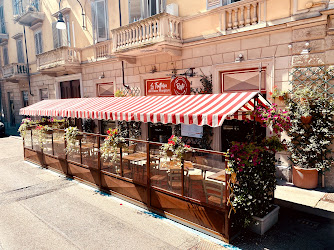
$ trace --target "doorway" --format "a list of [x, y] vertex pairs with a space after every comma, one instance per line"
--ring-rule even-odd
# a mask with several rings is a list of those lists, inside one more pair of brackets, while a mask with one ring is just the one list
[[61, 99], [76, 98], [81, 98], [80, 85], [80, 81], [78, 80], [71, 80], [73, 81], [68, 81], [60, 82], [60, 85]]

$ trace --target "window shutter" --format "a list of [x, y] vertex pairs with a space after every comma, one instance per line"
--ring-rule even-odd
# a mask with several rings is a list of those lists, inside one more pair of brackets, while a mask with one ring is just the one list
[[2, 4], [0, 7], [0, 23], [1, 27], [0, 28], [1, 28], [0, 32], [4, 34], [6, 33], [5, 23], [4, 16], [4, 11], [3, 13], [4, 8]]
[[96, 23], [95, 12], [96, 14], [95, 2], [91, 2], [91, 10], [92, 18], [93, 34], [93, 38], [95, 44], [97, 42], [96, 29]]
[[106, 14], [105, 1], [103, 0], [104, 1], [99, 1], [95, 2], [96, 4], [96, 17], [97, 23], [96, 21], [97, 27], [97, 37], [98, 41], [103, 41], [107, 39], [107, 35]]
[[61, 46], [68, 46], [67, 31], [67, 29], [63, 30], [60, 30], [60, 34], [61, 36], [60, 38]]
[[39, 54], [39, 50], [38, 39], [38, 33], [36, 33], [34, 34], [35, 46], [35, 53], [38, 54]]
[[222, 6], [222, 0], [207, 0], [207, 9], [212, 9], [217, 7]]
[[43, 53], [43, 47], [42, 36], [42, 32], [40, 32], [38, 33], [39, 41], [39, 54]]
[[54, 49], [55, 49], [59, 47], [60, 47], [58, 35], [58, 29], [56, 27], [57, 22], [53, 22], [52, 25], [52, 29], [53, 39]]
[[16, 39], [17, 53], [18, 63], [24, 63], [24, 57], [23, 48], [23, 44], [21, 39], [17, 40]]
[[4, 65], [8, 65], [9, 63], [8, 53], [8, 49], [6, 45], [4, 48], [3, 46], [3, 55], [4, 59], [3, 57], [4, 63]]

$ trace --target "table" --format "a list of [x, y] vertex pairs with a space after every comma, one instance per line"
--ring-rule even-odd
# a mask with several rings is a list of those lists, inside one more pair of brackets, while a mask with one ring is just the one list
[[208, 179], [212, 179], [218, 181], [220, 181], [224, 182], [226, 180], [225, 175], [225, 170], [222, 170], [218, 172], [207, 177]]
[[136, 153], [131, 154], [123, 156], [122, 155], [122, 159], [130, 161], [139, 161], [146, 160], [147, 156], [147, 154], [142, 152], [138, 152]]
[[[165, 161], [167, 162], [163, 162], [160, 167], [161, 170], [174, 170], [181, 169], [181, 168], [177, 162], [175, 161]], [[194, 168], [192, 162], [188, 161], [184, 161], [184, 169], [187, 170], [193, 170]]]

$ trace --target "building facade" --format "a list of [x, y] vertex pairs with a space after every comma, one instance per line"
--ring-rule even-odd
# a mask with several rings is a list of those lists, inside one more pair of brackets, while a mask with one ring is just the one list
[[[118, 90], [135, 95], [148, 95], [149, 80], [161, 81], [179, 75], [186, 75], [191, 84], [194, 94], [200, 90], [203, 76], [212, 77], [213, 93], [219, 93], [233, 91], [259, 91], [268, 96], [275, 86], [279, 89], [286, 90], [290, 89], [291, 71], [294, 66], [319, 65], [326, 67], [334, 64], [334, 1], [306, 0], [195, 0], [64, 0], [60, 1], [32, 0], [0, 0], [1, 41], [0, 45], [1, 63], [1, 98], [0, 107], [1, 117], [8, 130], [16, 131], [20, 123], [19, 109], [23, 107], [45, 99], [108, 96], [113, 96]], [[223, 128], [213, 128], [212, 146], [213, 150], [223, 150], [222, 139]], [[61, 30], [56, 28], [59, 12], [63, 16], [66, 29]], [[325, 182], [334, 185], [330, 174], [328, 172]], [[280, 160], [288, 166], [287, 157], [283, 154]], [[143, 129], [142, 138], [148, 138], [147, 129]]]

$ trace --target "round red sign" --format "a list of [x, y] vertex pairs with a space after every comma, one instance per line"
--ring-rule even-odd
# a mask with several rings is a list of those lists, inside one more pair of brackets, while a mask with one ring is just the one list
[[187, 78], [183, 77], [176, 77], [171, 83], [172, 96], [173, 95], [190, 95], [190, 83]]

